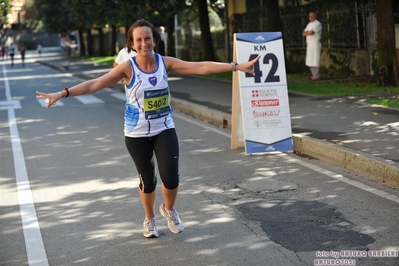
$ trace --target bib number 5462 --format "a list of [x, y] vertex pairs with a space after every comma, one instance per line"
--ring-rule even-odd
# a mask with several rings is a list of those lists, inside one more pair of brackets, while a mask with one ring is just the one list
[[[263, 65], [264, 64], [271, 64], [270, 70], [266, 77], [266, 78], [263, 83], [276, 82], [280, 82], [280, 76], [276, 74], [278, 67], [278, 63], [279, 65], [278, 59], [275, 54], [269, 53], [263, 57]], [[254, 68], [255, 76], [252, 75], [248, 73], [245, 73], [245, 76], [249, 78], [253, 78], [255, 79], [255, 83], [262, 83], [261, 79], [263, 76], [263, 72], [260, 68], [260, 62], [262, 59], [261, 57], [254, 65]], [[254, 59], [259, 55], [257, 54], [251, 54], [249, 58], [249, 62], [250, 61]]]

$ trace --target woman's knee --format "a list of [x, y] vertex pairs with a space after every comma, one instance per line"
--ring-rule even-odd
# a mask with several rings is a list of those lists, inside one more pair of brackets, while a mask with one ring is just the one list
[[179, 178], [178, 176], [175, 178], [163, 179], [162, 182], [164, 187], [170, 190], [176, 189], [179, 185]]
[[151, 193], [156, 189], [156, 185], [157, 185], [156, 179], [152, 180], [150, 180], [144, 181], [140, 174], [140, 181], [139, 188], [143, 193], [147, 194]]

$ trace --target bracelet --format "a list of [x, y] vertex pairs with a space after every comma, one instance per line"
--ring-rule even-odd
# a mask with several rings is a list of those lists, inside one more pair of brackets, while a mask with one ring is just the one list
[[65, 97], [66, 99], [69, 95], [69, 91], [67, 87], [66, 87], [62, 90], [64, 91], [65, 89], [66, 92], [66, 96]]
[[231, 62], [232, 67], [232, 71], [236, 71], [237, 69], [236, 68], [238, 64], [237, 62]]

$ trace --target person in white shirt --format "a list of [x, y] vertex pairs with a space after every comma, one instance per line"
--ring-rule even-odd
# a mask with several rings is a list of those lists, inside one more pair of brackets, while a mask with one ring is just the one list
[[37, 47], [37, 50], [40, 58], [42, 51], [42, 45], [39, 43]]
[[128, 47], [123, 47], [119, 52], [113, 63], [113, 67], [115, 67], [120, 64], [128, 60], [132, 57], [136, 55], [137, 53], [131, 49], [130, 48], [130, 52]]
[[120, 50], [113, 64], [113, 67], [115, 67], [120, 64], [127, 61], [129, 59], [137, 54], [133, 49], [132, 47], [133, 43], [132, 35], [133, 27], [130, 27], [130, 28], [127, 34], [127, 40], [124, 48]]
[[8, 55], [10, 56], [11, 60], [11, 66], [15, 65], [14, 64], [14, 60], [15, 50], [16, 48], [14, 44], [12, 43], [11, 43], [8, 49]]
[[165, 28], [162, 26], [160, 26], [159, 29], [159, 33], [161, 37], [160, 41], [158, 45], [159, 53], [163, 56], [165, 56], [167, 53], [167, 33], [165, 32]]
[[317, 14], [314, 12], [309, 12], [309, 18], [310, 22], [307, 25], [302, 34], [302, 36], [306, 37], [306, 42], [307, 46], [306, 53], [306, 64], [310, 69], [312, 76], [309, 78], [314, 81], [320, 79], [320, 70], [321, 48], [321, 43], [322, 25], [317, 19]]

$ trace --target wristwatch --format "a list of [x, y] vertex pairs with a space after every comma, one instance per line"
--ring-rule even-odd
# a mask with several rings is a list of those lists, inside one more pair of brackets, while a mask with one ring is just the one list
[[236, 68], [238, 64], [238, 63], [234, 61], [232, 62], [231, 63], [232, 67], [232, 71], [236, 71], [237, 69]]

